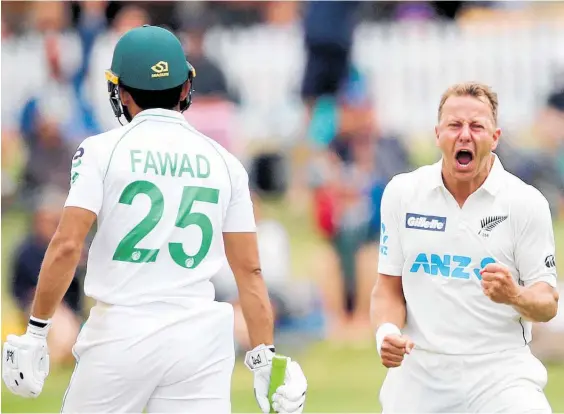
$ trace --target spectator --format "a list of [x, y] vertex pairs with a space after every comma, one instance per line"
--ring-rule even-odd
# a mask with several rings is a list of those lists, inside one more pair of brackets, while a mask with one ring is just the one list
[[196, 14], [189, 19], [185, 19], [183, 23], [184, 28], [181, 36], [188, 60], [194, 66], [197, 75], [194, 84], [193, 105], [184, 113], [186, 118], [195, 128], [216, 141], [230, 151], [235, 152], [235, 141], [237, 134], [237, 109], [228, 90], [226, 79], [222, 69], [205, 55], [204, 48], [205, 31], [208, 26], [208, 22], [205, 14]]
[[438, 18], [436, 10], [431, 3], [422, 1], [420, 2], [402, 2], [397, 5], [394, 16], [396, 21], [408, 21], [412, 22], [423, 21], [427, 22]]
[[265, 2], [263, 12], [265, 23], [269, 25], [288, 26], [293, 25], [298, 20], [301, 4], [301, 2], [289, 1], [273, 1], [271, 2]]
[[[393, 137], [382, 137], [373, 116], [373, 108], [366, 95], [366, 90], [359, 73], [353, 70], [336, 97], [339, 107], [338, 135], [329, 143], [328, 151], [320, 153], [312, 165], [312, 184], [316, 217], [319, 229], [329, 242], [331, 248], [319, 261], [324, 269], [317, 272], [323, 276], [322, 287], [331, 324], [331, 335], [337, 338], [355, 339], [369, 331], [367, 291], [373, 286], [377, 271], [374, 266], [377, 262], [378, 252], [377, 244], [380, 230], [380, 202], [383, 190], [391, 177], [408, 169], [407, 153], [399, 141]], [[343, 336], [343, 329], [349, 332]]]
[[197, 70], [198, 87], [195, 91], [194, 97], [198, 97], [199, 101], [212, 102], [222, 100], [232, 100], [228, 91], [225, 76], [221, 68], [207, 57], [204, 50], [204, 42], [207, 26], [205, 16], [194, 16], [199, 19], [193, 19], [189, 22], [184, 23], [184, 28], [181, 35], [183, 45], [188, 59]]
[[265, 6], [265, 3], [261, 2], [241, 0], [237, 1], [226, 1], [223, 0], [219, 1], [207, 2], [208, 9], [224, 27], [247, 27], [259, 24], [263, 22], [263, 10]]
[[249, 179], [256, 192], [271, 199], [284, 197], [288, 189], [289, 174], [286, 156], [280, 151], [269, 151], [256, 154], [250, 161], [249, 172]]
[[63, 139], [59, 125], [56, 121], [56, 117], [52, 116], [51, 107], [44, 107], [38, 108], [34, 107], [30, 109], [29, 126], [24, 137], [28, 151], [27, 163], [24, 171], [23, 190], [24, 199], [29, 199], [40, 189], [48, 185], [57, 187], [61, 191], [65, 192], [69, 189], [70, 183], [69, 174], [71, 161], [75, 148], [69, 146]]
[[[42, 262], [50, 241], [57, 228], [65, 198], [65, 194], [56, 188], [44, 188], [37, 198], [38, 202], [32, 217], [32, 228], [30, 233], [16, 251], [13, 264], [13, 274], [11, 290], [22, 314], [22, 323], [27, 322]], [[69, 362], [73, 360], [71, 350], [78, 334], [81, 321], [82, 303], [82, 287], [79, 279], [85, 270], [80, 265], [61, 305], [57, 310], [52, 319], [52, 332], [48, 337], [51, 361], [56, 364]]]
[[[564, 90], [550, 93], [545, 105], [540, 111], [534, 124], [532, 130], [526, 131], [522, 136], [518, 137], [522, 147], [518, 147], [508, 140], [502, 140], [496, 151], [507, 170], [516, 175], [524, 181], [540, 190], [549, 202], [552, 214], [556, 217], [561, 216], [564, 211]], [[529, 141], [533, 147], [526, 148], [522, 146]]]
[[106, 16], [108, 9], [108, 1], [103, 1], [99, 0], [93, 1], [87, 0], [75, 4], [77, 16], [76, 29], [81, 41], [82, 55], [81, 67], [73, 78], [73, 86], [78, 98], [77, 112], [81, 114], [85, 136], [98, 134], [102, 132], [93, 111], [92, 104], [88, 99], [89, 95], [86, 89], [89, 83], [84, 81], [87, 79], [89, 68], [91, 64], [92, 50], [98, 37], [102, 35], [107, 29], [108, 22]]
[[342, 83], [346, 81], [348, 71], [354, 31], [356, 24], [356, 12], [360, 1], [334, 2], [310, 1], [306, 3], [304, 13], [304, 36], [307, 59], [302, 85], [302, 98], [305, 102], [310, 120], [310, 129], [309, 138], [322, 147], [328, 144], [335, 134], [335, 120], [330, 119], [335, 116], [336, 108], [335, 97]]
[[557, 160], [558, 170], [561, 176], [564, 177], [564, 89], [560, 90], [560, 91], [552, 93], [548, 98], [545, 109], [542, 113], [541, 118], [538, 123], [539, 128], [542, 128], [541, 133], [545, 138], [547, 150], [548, 149], [550, 153], [552, 149], [557, 149]]
[[312, 1], [305, 4], [304, 17], [304, 30], [307, 59], [306, 71], [304, 75], [302, 94], [307, 103], [323, 95], [335, 95], [341, 83], [346, 80], [354, 29], [356, 25], [355, 13], [359, 5], [359, 1], [343, 2], [330, 2]]
[[49, 117], [56, 125], [59, 134], [64, 144], [75, 149], [84, 137], [90, 135], [90, 131], [85, 124], [84, 115], [80, 107], [76, 88], [73, 83], [73, 79], [79, 70], [78, 64], [70, 68], [65, 61], [63, 49], [71, 46], [76, 48], [72, 55], [79, 55], [81, 47], [77, 36], [73, 36], [70, 44], [59, 35], [50, 33], [44, 36], [43, 45], [46, 60], [45, 69], [45, 81], [33, 91], [23, 110], [22, 125], [22, 130], [26, 131], [29, 125], [33, 123], [32, 117], [36, 114], [32, 109], [36, 108], [43, 113], [49, 113]]
[[2, 46], [2, 58], [11, 63], [2, 72], [2, 107], [7, 106], [7, 110], [3, 110], [3, 115], [8, 117], [10, 123], [22, 123], [17, 127], [24, 128], [28, 125], [25, 107], [38, 100], [50, 108], [61, 124], [66, 124], [67, 128], [75, 129], [74, 124], [81, 124], [76, 118], [75, 109], [76, 97], [70, 81], [79, 69], [81, 62], [81, 50], [80, 39], [74, 30], [69, 27], [70, 21], [68, 4], [63, 2], [32, 2], [27, 9], [23, 20], [30, 28], [20, 36], [14, 36], [10, 30], [3, 33]]
[[18, 182], [24, 161], [25, 154], [21, 138], [17, 130], [12, 127], [7, 127], [4, 122], [2, 126], [1, 157], [1, 193], [3, 210], [17, 199]]

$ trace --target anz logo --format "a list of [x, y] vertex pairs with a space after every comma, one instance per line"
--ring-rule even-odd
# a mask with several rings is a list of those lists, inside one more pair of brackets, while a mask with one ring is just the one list
[[472, 275], [481, 280], [480, 270], [491, 263], [496, 263], [495, 259], [490, 257], [486, 257], [481, 260], [478, 268], [471, 268], [472, 258], [467, 256], [457, 255], [451, 255], [447, 254], [443, 255], [420, 253], [417, 256], [410, 269], [410, 273], [417, 273], [421, 270], [426, 274], [433, 276], [440, 275], [444, 277], [463, 279], [470, 279]]

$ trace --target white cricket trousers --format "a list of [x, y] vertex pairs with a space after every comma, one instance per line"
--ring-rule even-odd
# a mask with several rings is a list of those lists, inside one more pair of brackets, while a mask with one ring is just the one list
[[401, 366], [389, 370], [380, 392], [380, 400], [385, 414], [400, 413], [552, 413], [551, 408], [543, 392], [547, 379], [547, 372], [544, 366], [530, 351], [528, 346], [516, 349], [481, 355], [445, 355], [416, 350], [406, 356]]
[[230, 390], [235, 358], [233, 333], [234, 323], [233, 309], [231, 304], [207, 301], [185, 307], [163, 303], [131, 307], [112, 306], [99, 303], [93, 307], [73, 349], [77, 362], [62, 404], [62, 413], [139, 413], [143, 412], [224, 413], [231, 413]]

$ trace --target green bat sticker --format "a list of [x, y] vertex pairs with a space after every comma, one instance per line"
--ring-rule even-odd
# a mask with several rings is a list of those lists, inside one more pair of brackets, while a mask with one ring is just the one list
[[272, 366], [269, 385], [268, 394], [268, 398], [270, 406], [270, 413], [276, 413], [272, 407], [272, 398], [278, 387], [284, 384], [286, 368], [287, 366], [287, 358], [282, 356], [275, 355], [272, 360]]

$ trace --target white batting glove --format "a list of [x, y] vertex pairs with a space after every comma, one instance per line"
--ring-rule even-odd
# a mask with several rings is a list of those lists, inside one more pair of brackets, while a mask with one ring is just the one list
[[51, 321], [46, 321], [31, 317], [26, 333], [22, 336], [12, 335], [8, 336], [3, 348], [2, 373], [3, 380], [9, 390], [15, 394], [27, 398], [35, 398], [39, 396], [42, 390], [45, 379], [49, 372], [49, 360], [48, 349], [46, 340], [47, 334], [51, 325]]
[[[287, 359], [287, 365], [283, 385], [279, 386], [272, 397], [272, 408], [279, 413], [302, 413], [306, 397], [307, 385], [307, 380], [299, 364], [288, 357], [283, 357]], [[268, 397], [268, 392], [270, 381], [270, 377], [272, 366], [272, 360], [275, 354], [273, 346], [267, 346], [262, 344], [247, 352], [245, 359], [245, 365], [254, 373], [254, 389], [257, 402], [262, 412], [266, 414], [270, 412], [270, 403]]]

